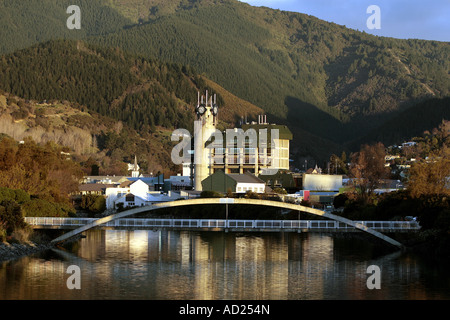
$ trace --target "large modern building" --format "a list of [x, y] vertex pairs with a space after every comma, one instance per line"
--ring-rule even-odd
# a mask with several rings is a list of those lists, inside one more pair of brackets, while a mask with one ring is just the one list
[[260, 115], [257, 122], [246, 123], [240, 128], [228, 129], [221, 133], [217, 128], [219, 110], [215, 100], [206, 93], [206, 100], [199, 95], [198, 104], [196, 109], [197, 119], [194, 128], [194, 150], [193, 154], [194, 164], [188, 163], [183, 163], [183, 176], [190, 176], [189, 171], [193, 170], [194, 184], [195, 190], [202, 190], [202, 181], [219, 170], [227, 174], [243, 174], [248, 171], [256, 176], [262, 174], [267, 175], [274, 174], [280, 170], [289, 170], [289, 146], [293, 136], [287, 126], [267, 123], [267, 116]]

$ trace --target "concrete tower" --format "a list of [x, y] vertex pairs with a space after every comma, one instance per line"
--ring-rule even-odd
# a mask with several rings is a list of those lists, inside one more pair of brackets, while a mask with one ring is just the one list
[[210, 153], [210, 149], [206, 148], [206, 144], [211, 137], [216, 131], [216, 127], [218, 119], [218, 107], [216, 103], [216, 94], [214, 97], [208, 97], [208, 91], [206, 91], [206, 96], [205, 101], [203, 94], [200, 98], [200, 92], [198, 95], [198, 103], [196, 109], [197, 120], [194, 125], [194, 189], [198, 191], [202, 191], [202, 186], [201, 182], [210, 175], [212, 161]]

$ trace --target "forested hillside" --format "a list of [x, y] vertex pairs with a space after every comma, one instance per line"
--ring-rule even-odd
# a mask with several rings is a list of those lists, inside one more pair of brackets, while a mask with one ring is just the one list
[[362, 139], [357, 139], [353, 141], [351, 146], [353, 150], [363, 143], [371, 143], [381, 141], [386, 145], [398, 144], [408, 140], [412, 137], [416, 137], [420, 136], [426, 131], [437, 127], [436, 124], [440, 124], [443, 119], [450, 119], [450, 97], [440, 99], [435, 98], [424, 101], [402, 112], [401, 113], [385, 123]]
[[168, 129], [158, 127], [155, 132], [139, 132], [131, 128], [125, 123], [89, 110], [84, 106], [66, 101], [51, 100], [39, 102], [21, 98], [5, 93], [0, 95], [0, 132], [19, 141], [30, 139], [39, 145], [58, 144], [69, 157], [79, 163], [86, 175], [128, 175], [126, 163], [131, 163], [136, 155], [143, 173], [157, 172], [176, 173], [179, 169], [172, 162], [170, 158], [170, 133]]
[[[304, 14], [252, 7], [236, 1], [153, 1], [148, 3], [137, 0], [123, 1], [110, 0], [110, 4], [121, 12], [127, 8], [141, 8], [138, 16], [127, 10], [128, 18], [138, 22], [135, 26], [104, 37], [96, 37], [90, 40], [106, 46], [118, 46], [128, 51], [193, 66], [229, 91], [263, 108], [275, 121], [289, 125], [294, 134], [293, 149], [295, 153], [294, 158], [311, 156], [324, 159], [325, 153], [356, 145], [355, 141], [366, 142], [365, 136], [375, 131], [387, 121], [424, 100], [449, 96], [450, 87], [449, 68], [450, 47], [448, 43], [417, 40], [403, 40], [377, 37], [320, 20]], [[432, 119], [438, 115], [427, 114]]]
[[[26, 48], [37, 43], [44, 42], [53, 39], [80, 39], [94, 35], [103, 35], [121, 30], [124, 26], [131, 25], [132, 21], [126, 18], [115, 10], [106, 5], [100, 0], [77, 0], [76, 2], [69, 0], [23, 0], [19, 1], [13, 0], [0, 0], [0, 54], [10, 53], [19, 49]], [[66, 11], [69, 6], [74, 4], [78, 5], [82, 12], [82, 28], [79, 30], [69, 30], [66, 25], [67, 20], [69, 16]]]
[[[274, 115], [285, 118], [301, 113], [310, 106], [326, 113], [341, 121], [359, 120], [361, 130], [381, 122], [390, 115], [426, 97], [442, 97], [448, 95], [450, 86], [448, 74], [449, 43], [415, 40], [401, 40], [377, 37], [323, 21], [307, 15], [264, 8], [255, 8], [236, 1], [178, 1], [178, 6], [155, 0], [144, 22], [133, 27], [95, 40], [105, 45], [119, 46], [130, 51], [194, 66], [230, 91], [262, 107]], [[328, 134], [327, 138], [345, 140], [349, 135]], [[126, 8], [126, 1], [115, 1], [115, 7]], [[309, 123], [299, 115], [294, 122], [304, 124]], [[361, 118], [372, 117], [369, 125]], [[318, 123], [317, 135], [323, 131]]]
[[[295, 161], [300, 157], [327, 158], [327, 154], [364, 142], [387, 122], [418, 104], [430, 99], [441, 99], [450, 95], [450, 44], [441, 42], [417, 40], [403, 40], [373, 36], [303, 14], [250, 6], [235, 0], [84, 0], [78, 2], [83, 13], [82, 30], [70, 31], [65, 28], [67, 0], [59, 2], [26, 0], [19, 2], [3, 0], [0, 5], [2, 43], [0, 51], [10, 55], [2, 58], [2, 66], [23, 68], [7, 80], [2, 80], [3, 90], [25, 97], [35, 96], [39, 99], [48, 99], [42, 93], [77, 102], [103, 114], [107, 111], [113, 118], [125, 121], [137, 130], [160, 125], [167, 127], [186, 125], [192, 120], [185, 108], [197, 95], [188, 92], [189, 83], [198, 89], [202, 87], [200, 74], [213, 81], [226, 91], [263, 109], [271, 121], [289, 125], [294, 134], [293, 148]], [[83, 39], [88, 43], [112, 49], [84, 49], [87, 45], [77, 48], [77, 55], [63, 54], [60, 61], [76, 61], [81, 58], [84, 71], [96, 73], [93, 77], [78, 76], [75, 64], [68, 63], [65, 68], [40, 63], [38, 56], [57, 57], [49, 50], [38, 46], [21, 53], [12, 53], [17, 49], [50, 38]], [[44, 75], [45, 81], [37, 81], [36, 69], [25, 70], [22, 66], [28, 62], [22, 56], [31, 56], [34, 64], [52, 72]], [[47, 88], [37, 88], [24, 83], [19, 73]], [[155, 68], [159, 69], [156, 82], [148, 79], [154, 76]], [[154, 64], [155, 59], [164, 62], [164, 68]], [[158, 105], [164, 105], [163, 112], [155, 114]], [[428, 119], [437, 119], [439, 114], [427, 114]], [[102, 52], [99, 57], [94, 54], [89, 55], [89, 50]], [[145, 58], [129, 58], [128, 53]], [[157, 98], [147, 94], [148, 90], [156, 94]], [[409, 117], [411, 121], [421, 120], [417, 117]], [[85, 86], [79, 91], [73, 86]], [[170, 87], [172, 82], [177, 83], [176, 88]], [[88, 93], [76, 97], [77, 92]]]
[[5, 91], [27, 99], [43, 100], [52, 99], [66, 100], [86, 106], [91, 110], [125, 122], [137, 130], [145, 129], [154, 131], [154, 126], [163, 126], [167, 128], [190, 128], [193, 118], [193, 113], [186, 112], [188, 108], [197, 98], [197, 91], [206, 89], [202, 78], [177, 64], [166, 64], [147, 59], [136, 58], [115, 49], [101, 49], [91, 47], [80, 41], [52, 41], [22, 50], [10, 55], [3, 56], [0, 62], [0, 72], [3, 76], [0, 80], [0, 87]]
[[68, 147], [70, 151], [80, 156], [79, 162], [97, 162], [102, 174], [128, 174], [122, 163], [132, 161], [136, 154], [145, 173], [163, 171], [176, 173], [180, 170], [171, 161], [170, 134], [176, 128], [185, 128], [193, 132], [194, 107], [197, 102], [198, 91], [204, 94], [206, 90], [217, 95], [217, 101], [220, 107], [220, 124], [222, 128], [234, 127], [244, 115], [254, 120], [263, 110], [234, 96], [213, 82], [195, 73], [192, 68], [129, 55], [118, 49], [101, 49], [81, 41], [59, 40], [44, 43], [0, 57], [0, 92], [5, 92], [0, 98], [0, 131], [20, 140], [28, 136], [41, 143], [52, 141]]

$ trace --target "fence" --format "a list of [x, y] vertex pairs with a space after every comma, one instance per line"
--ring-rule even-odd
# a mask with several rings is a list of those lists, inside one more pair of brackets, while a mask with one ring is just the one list
[[[213, 219], [208, 220], [202, 219], [157, 219], [135, 218], [122, 218], [105, 223], [102, 227], [129, 228], [146, 228], [151, 229], [155, 228], [218, 229], [240, 229], [248, 231], [255, 230], [291, 230], [312, 231], [316, 230], [335, 231], [352, 231], [357, 229], [339, 221], [327, 220], [235, 220]], [[25, 221], [32, 226], [38, 228], [76, 228], [95, 221], [95, 218], [77, 218], [33, 217], [26, 217]], [[354, 221], [361, 225], [378, 231], [387, 232], [416, 231], [420, 229], [420, 225], [415, 221]]]

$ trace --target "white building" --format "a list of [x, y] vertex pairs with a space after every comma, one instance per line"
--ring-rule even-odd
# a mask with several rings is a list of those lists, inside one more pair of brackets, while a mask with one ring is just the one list
[[139, 177], [140, 175], [140, 171], [139, 173], [140, 168], [138, 164], [137, 163], [137, 157], [135, 154], [134, 164], [128, 164], [128, 171], [130, 171], [132, 172], [131, 176], [134, 178]]
[[149, 191], [149, 186], [141, 180], [138, 180], [133, 182], [123, 183], [119, 187], [107, 188], [105, 193], [106, 199], [106, 205], [107, 209], [116, 209], [121, 202], [124, 208], [129, 207], [150, 205], [154, 203], [165, 202], [175, 200], [181, 196], [174, 194], [165, 195], [159, 192], [153, 192]]
[[236, 181], [236, 188], [235, 186], [236, 193], [245, 193], [249, 191], [256, 193], [264, 193], [266, 188], [265, 182], [262, 180], [251, 174], [247, 173], [245, 174], [228, 174], [229, 177]]
[[245, 193], [249, 191], [256, 193], [262, 193], [266, 192], [266, 186], [265, 182], [254, 175], [248, 172], [244, 174], [227, 174], [222, 171], [217, 171], [202, 181], [202, 190], [209, 191], [215, 191], [219, 192], [226, 193], [230, 191], [234, 193]]
[[164, 190], [173, 190], [171, 191], [180, 190], [187, 190], [192, 188], [193, 182], [190, 176], [181, 176], [181, 174], [176, 175], [178, 176], [170, 176], [170, 178], [164, 180]]
[[320, 191], [338, 191], [343, 185], [343, 175], [335, 175], [313, 174], [303, 174], [303, 190]]

